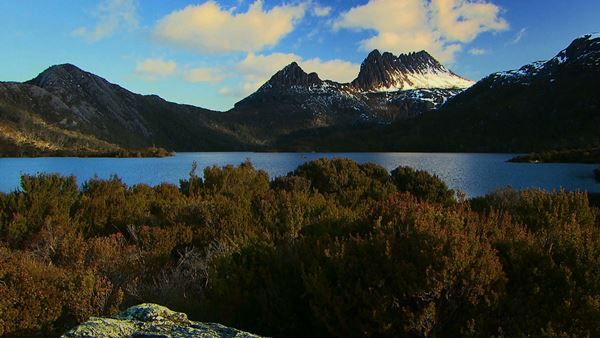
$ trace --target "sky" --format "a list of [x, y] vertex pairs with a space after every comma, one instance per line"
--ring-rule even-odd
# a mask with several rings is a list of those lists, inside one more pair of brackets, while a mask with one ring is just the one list
[[317, 72], [322, 78], [348, 83], [356, 77], [362, 61], [371, 50], [389, 51], [395, 54], [426, 50], [454, 72], [468, 79], [478, 80], [493, 72], [514, 69], [531, 62], [551, 58], [578, 36], [600, 31], [600, 0], [250, 0], [76, 0], [1, 0], [0, 5], [0, 81], [27, 81], [52, 65], [70, 63], [139, 94], [156, 94], [168, 100], [223, 111], [230, 109], [236, 102], [255, 91], [276, 72], [294, 60], [308, 72]]

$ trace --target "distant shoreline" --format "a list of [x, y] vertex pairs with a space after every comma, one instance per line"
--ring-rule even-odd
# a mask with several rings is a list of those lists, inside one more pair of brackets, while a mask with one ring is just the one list
[[591, 147], [589, 148], [582, 148], [563, 150], [554, 150], [542, 152], [536, 152], [525, 155], [516, 156], [509, 160], [509, 162], [518, 163], [570, 163], [593, 164], [600, 164], [600, 147]]
[[135, 149], [122, 149], [110, 151], [85, 151], [63, 150], [55, 150], [49, 151], [33, 149], [35, 150], [20, 150], [4, 151], [0, 150], [0, 158], [42, 158], [46, 157], [61, 158], [67, 158], [71, 157], [76, 158], [157, 158], [170, 157], [175, 155], [175, 152], [169, 151], [163, 148], [157, 147], [147, 147], [149, 148]]

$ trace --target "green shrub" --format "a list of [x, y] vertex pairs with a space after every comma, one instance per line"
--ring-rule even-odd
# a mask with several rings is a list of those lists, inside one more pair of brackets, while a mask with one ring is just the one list
[[189, 173], [189, 180], [180, 180], [180, 188], [181, 192], [188, 196], [198, 196], [201, 192], [203, 185], [203, 179], [197, 176], [197, 162], [193, 161], [191, 169]]
[[435, 203], [440, 203], [446, 205], [456, 203], [455, 192], [449, 189], [447, 185], [438, 177], [436, 175], [432, 175], [425, 171], [415, 170], [409, 167], [404, 167], [400, 166], [391, 172], [391, 179], [399, 191], [408, 192], [415, 196], [420, 200]]
[[126, 195], [127, 187], [118, 177], [112, 177], [108, 180], [96, 179], [91, 179], [83, 185], [81, 198], [78, 204], [76, 218], [85, 228], [86, 233], [90, 235], [96, 234], [100, 234], [104, 235], [122, 231], [127, 223], [123, 220], [128, 217], [127, 210], [123, 207], [126, 203]]
[[305, 163], [287, 176], [290, 177], [300, 177], [309, 180], [312, 188], [325, 195], [335, 198], [340, 203], [345, 206], [354, 207], [365, 200], [370, 199], [379, 200], [396, 190], [390, 180], [389, 173], [382, 167], [378, 165], [369, 163], [360, 165], [351, 160], [345, 159], [324, 159], [326, 158]]
[[21, 190], [8, 195], [4, 200], [3, 206], [4, 212], [4, 226], [0, 227], [2, 239], [14, 246], [19, 244], [41, 228], [48, 217], [55, 217], [70, 218], [73, 205], [80, 196], [75, 177], [63, 177], [55, 174], [49, 175], [44, 174], [36, 176], [21, 176]]
[[510, 214], [516, 222], [523, 224], [533, 231], [555, 227], [574, 221], [587, 225], [592, 225], [595, 221], [595, 214], [590, 204], [586, 193], [578, 192], [569, 192], [562, 190], [553, 193], [549, 193], [542, 190], [531, 190], [517, 191], [510, 188], [505, 189], [501, 189], [484, 197], [476, 198], [472, 203], [475, 209], [482, 211], [496, 210]]
[[262, 170], [257, 171], [250, 162], [245, 162], [236, 167], [230, 165], [220, 168], [215, 166], [204, 168], [204, 190], [205, 194], [212, 195], [220, 194], [238, 200], [246, 201], [250, 200], [252, 196], [266, 192], [270, 187], [268, 174]]

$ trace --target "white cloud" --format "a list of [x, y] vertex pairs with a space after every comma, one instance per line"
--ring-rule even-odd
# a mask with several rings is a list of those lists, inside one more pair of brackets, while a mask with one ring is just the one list
[[119, 29], [123, 28], [130, 29], [134, 29], [138, 27], [137, 8], [137, 0], [103, 0], [98, 6], [93, 14], [97, 18], [97, 22], [94, 28], [83, 27], [79, 27], [74, 30], [72, 34], [91, 42], [95, 42], [107, 37], [111, 36]]
[[487, 54], [489, 52], [485, 49], [479, 48], [472, 48], [467, 52], [470, 54], [475, 56], [479, 56]]
[[183, 66], [181, 70], [177, 63], [171, 60], [157, 59], [151, 58], [138, 62], [135, 69], [135, 73], [143, 79], [150, 81], [154, 81], [160, 78], [163, 78], [171, 76], [177, 76], [177, 78], [193, 83], [207, 82], [208, 83], [215, 83], [223, 81], [226, 77], [222, 68], [216, 67], [197, 67]]
[[235, 9], [223, 9], [214, 1], [208, 1], [198, 5], [190, 5], [181, 10], [175, 11], [160, 20], [154, 30], [155, 37], [165, 42], [201, 53], [217, 53], [243, 51], [248, 52], [255, 52], [274, 45], [293, 30], [296, 23], [303, 18], [307, 6], [303, 3], [296, 5], [280, 5], [267, 10], [263, 9], [263, 0], [257, 0], [249, 6], [247, 13], [235, 13]]
[[328, 6], [323, 6], [319, 4], [315, 4], [312, 9], [312, 12], [314, 16], [321, 17], [325, 17], [330, 15], [332, 11], [332, 7]]
[[222, 70], [218, 68], [200, 67], [195, 68], [187, 69], [183, 72], [183, 77], [186, 81], [195, 83], [202, 82], [207, 82], [212, 83], [221, 82], [225, 77]]
[[307, 73], [316, 72], [323, 79], [331, 80], [343, 83], [350, 82], [355, 79], [358, 74], [361, 66], [347, 61], [337, 59], [325, 61], [317, 58], [307, 60], [302, 60], [298, 63]]
[[223, 87], [219, 89], [218, 93], [222, 96], [232, 96], [232, 90], [228, 87]]
[[344, 13], [333, 22], [334, 29], [375, 30], [375, 35], [360, 42], [361, 50], [368, 51], [375, 49], [387, 50], [397, 53], [426, 50], [443, 62], [452, 62], [456, 53], [462, 50], [464, 44], [473, 41], [479, 34], [489, 31], [502, 31], [508, 29], [508, 23], [501, 16], [501, 8], [485, 0], [370, 0], [368, 3], [355, 7]]
[[527, 28], [522, 28], [516, 33], [515, 37], [511, 40], [509, 44], [517, 44], [526, 36], [527, 32]]
[[168, 60], [160, 59], [147, 59], [138, 63], [136, 66], [135, 72], [143, 77], [153, 80], [159, 77], [164, 77], [169, 76], [175, 74], [177, 67], [176, 62]]
[[237, 90], [231, 90], [230, 92], [232, 96], [244, 96], [253, 92], [259, 88], [263, 84], [275, 73], [287, 65], [294, 61], [298, 62], [300, 58], [297, 55], [289, 53], [275, 53], [268, 55], [257, 55], [253, 53], [249, 53], [235, 68], [236, 72], [243, 77], [243, 81]]
[[445, 38], [451, 41], [469, 42], [475, 39], [479, 34], [489, 31], [500, 31], [508, 29], [508, 23], [500, 16], [501, 8], [494, 4], [486, 1], [452, 0], [432, 0], [430, 7], [438, 30], [442, 33]]
[[316, 58], [305, 60], [300, 56], [292, 53], [275, 53], [267, 55], [259, 55], [251, 53], [236, 66], [236, 73], [243, 75], [243, 81], [239, 88], [234, 90], [227, 88], [226, 95], [241, 96], [247, 95], [255, 91], [267, 81], [275, 73], [291, 63], [295, 61], [308, 73], [317, 72], [321, 79], [326, 79], [341, 82], [350, 82], [356, 77], [360, 69], [360, 65], [346, 61], [337, 59], [324, 61], [320, 59]]

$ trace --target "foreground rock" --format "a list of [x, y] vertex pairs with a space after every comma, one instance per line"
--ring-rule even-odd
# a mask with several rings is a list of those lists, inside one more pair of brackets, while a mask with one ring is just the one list
[[186, 314], [175, 312], [156, 304], [142, 304], [130, 308], [112, 318], [93, 318], [68, 332], [62, 336], [67, 338], [84, 337], [140, 337], [150, 338], [187, 337], [197, 337], [210, 338], [214, 337], [241, 338], [260, 337], [255, 335], [234, 329], [218, 324], [194, 322], [189, 320]]

